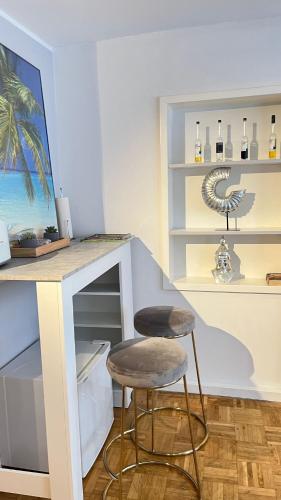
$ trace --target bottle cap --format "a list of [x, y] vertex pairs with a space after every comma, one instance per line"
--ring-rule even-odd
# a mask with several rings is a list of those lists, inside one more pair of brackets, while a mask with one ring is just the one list
[[243, 121], [247, 121], [247, 117], [246, 119], [244, 116]]
[[196, 121], [196, 124], [200, 124], [200, 121]]
[[218, 123], [221, 123], [221, 119], [220, 120], [219, 118]]
[[271, 119], [271, 123], [274, 124], [275, 124], [275, 115], [272, 115]]

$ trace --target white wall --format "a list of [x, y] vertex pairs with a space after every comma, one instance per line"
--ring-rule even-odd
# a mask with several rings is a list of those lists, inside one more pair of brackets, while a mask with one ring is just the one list
[[102, 231], [104, 227], [102, 197], [102, 161], [100, 135], [100, 124], [97, 79], [95, 44], [89, 45], [80, 44], [59, 48], [54, 51], [54, 69], [56, 94], [58, 155], [61, 177], [61, 181], [65, 195], [69, 197], [73, 227], [75, 236], [87, 235]]
[[[135, 309], [158, 303], [175, 304], [193, 308], [197, 317], [197, 333], [204, 386], [212, 393], [227, 393], [245, 396], [281, 399], [281, 366], [280, 362], [281, 336], [280, 316], [281, 304], [280, 296], [208, 293], [192, 293], [166, 292], [161, 289], [161, 274], [158, 264], [160, 253], [160, 177], [158, 96], [205, 92], [216, 90], [270, 85], [281, 81], [281, 67], [279, 63], [279, 51], [281, 39], [280, 19], [237, 24], [227, 24], [158, 33], [105, 41], [98, 43], [98, 67], [103, 154], [105, 229], [110, 232], [132, 232], [142, 240], [135, 242], [134, 255], [134, 291]], [[194, 369], [190, 377], [194, 383]]]
[[[0, 367], [7, 362], [33, 342], [38, 336], [38, 323], [35, 292], [35, 288], [33, 284], [0, 283]], [[51, 156], [55, 183], [58, 183], [58, 172], [56, 158], [56, 131], [52, 57], [52, 53], [6, 20], [0, 17], [0, 31], [1, 35], [0, 42], [11, 49], [41, 70], [42, 81], [47, 121]]]

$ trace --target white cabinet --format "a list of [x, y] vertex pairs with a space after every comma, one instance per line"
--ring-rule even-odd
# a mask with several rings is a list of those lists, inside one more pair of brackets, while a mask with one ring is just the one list
[[[0, 281], [12, 281], [15, 289], [19, 286], [19, 281], [35, 283], [37, 300], [32, 307], [37, 307], [42, 363], [45, 413], [49, 469], [49, 473], [35, 472], [12, 468], [0, 467], [0, 491], [55, 500], [82, 500], [83, 496], [81, 448], [81, 437], [84, 444], [89, 440], [89, 428], [80, 436], [80, 414], [79, 405], [83, 404], [84, 397], [79, 401], [77, 386], [75, 342], [75, 334], [79, 328], [85, 332], [91, 332], [90, 340], [105, 339], [106, 328], [100, 322], [89, 328], [83, 324], [79, 327], [74, 327], [74, 319], [76, 311], [76, 296], [87, 298], [90, 290], [94, 298], [96, 293], [106, 298], [109, 291], [112, 297], [120, 296], [119, 317], [121, 321], [116, 328], [110, 328], [108, 335], [114, 342], [134, 337], [133, 318], [130, 242], [74, 243], [68, 248], [60, 252], [55, 252], [46, 259], [35, 259], [29, 262], [17, 262], [17, 266], [12, 262], [4, 266], [0, 273]], [[110, 305], [111, 298], [108, 303], [93, 305], [83, 311], [101, 313], [109, 312], [118, 313], [117, 306]], [[112, 269], [117, 273], [118, 281], [102, 280], [98, 279]], [[16, 322], [16, 315], [9, 317], [10, 323]], [[84, 396], [89, 388], [85, 379]], [[20, 405], [25, 398], [20, 399], [16, 402]], [[100, 378], [104, 381], [106, 370]], [[115, 395], [120, 395], [118, 388]], [[15, 413], [18, 405], [14, 404]], [[23, 333], [19, 328], [19, 336]], [[88, 425], [92, 424], [89, 417]], [[33, 430], [37, 433], [36, 425]]]

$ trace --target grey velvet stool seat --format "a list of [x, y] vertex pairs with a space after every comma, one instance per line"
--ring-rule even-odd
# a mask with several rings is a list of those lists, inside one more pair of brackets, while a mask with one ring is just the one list
[[185, 336], [193, 332], [195, 325], [195, 317], [191, 312], [183, 309], [171, 306], [154, 306], [142, 309], [135, 314], [134, 321], [135, 328], [141, 335], [149, 337], [154, 337], [177, 338]]
[[[204, 429], [204, 434], [203, 439], [195, 446], [198, 451], [206, 442], [208, 438], [208, 431], [203, 398], [195, 340], [194, 333], [195, 321], [195, 317], [190, 311], [172, 306], [153, 306], [142, 309], [135, 314], [134, 323], [136, 331], [145, 337], [154, 338], [159, 338], [174, 339], [186, 336], [191, 335], [199, 391], [200, 397], [202, 416], [194, 412], [190, 412]], [[164, 451], [156, 450], [153, 445], [150, 450], [142, 445], [140, 446], [143, 450], [157, 455], [172, 456], [188, 455], [193, 452], [191, 448], [180, 452]], [[142, 408], [143, 416], [148, 413], [166, 410], [176, 410], [180, 412], [186, 412], [186, 409], [161, 407], [155, 408], [153, 403], [151, 409], [149, 409], [149, 392], [147, 392], [147, 409]]]
[[[107, 361], [107, 367], [112, 379], [122, 386], [121, 433], [114, 437], [105, 448], [103, 457], [105, 468], [111, 477], [103, 493], [103, 499], [105, 500], [114, 481], [119, 481], [119, 499], [122, 500], [123, 487], [122, 478], [123, 474], [132, 469], [146, 465], [157, 466], [165, 466], [177, 471], [190, 481], [201, 499], [201, 493], [198, 464], [193, 434], [186, 377], [187, 365], [187, 354], [180, 344], [175, 340], [169, 340], [162, 338], [139, 338], [122, 342], [111, 349]], [[196, 479], [181, 466], [167, 461], [146, 460], [140, 461], [139, 456], [138, 423], [139, 419], [137, 401], [138, 391], [142, 389], [150, 390], [152, 393], [157, 389], [169, 386], [179, 381], [182, 378], [184, 383], [186, 404], [195, 470]], [[134, 428], [124, 430], [125, 404], [125, 390], [127, 386], [133, 389], [134, 419]], [[112, 471], [108, 462], [108, 452], [113, 444], [117, 439], [121, 439], [120, 460], [120, 469], [117, 473]], [[127, 433], [134, 433], [135, 463], [127, 465], [124, 464], [124, 440]], [[153, 414], [151, 414], [152, 420], [152, 429], [154, 434]]]

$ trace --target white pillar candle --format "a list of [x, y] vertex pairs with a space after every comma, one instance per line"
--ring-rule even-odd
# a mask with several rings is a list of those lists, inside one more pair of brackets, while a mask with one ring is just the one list
[[56, 206], [58, 222], [58, 225], [60, 237], [65, 238], [73, 238], [73, 234], [70, 211], [69, 200], [67, 197], [58, 197], [60, 198], [56, 198]]

